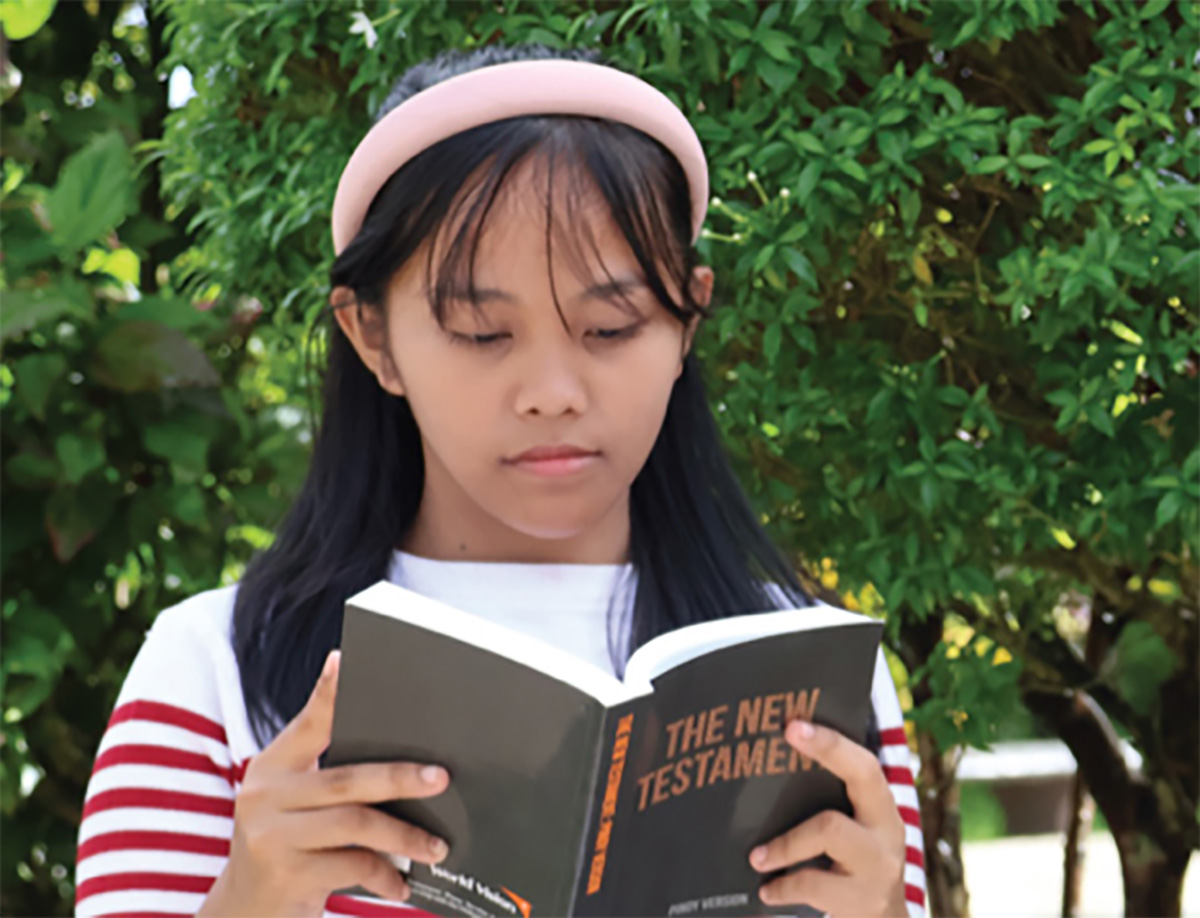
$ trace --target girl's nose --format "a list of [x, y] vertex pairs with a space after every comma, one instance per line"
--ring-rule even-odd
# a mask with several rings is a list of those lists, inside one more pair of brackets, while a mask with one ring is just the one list
[[515, 407], [519, 415], [532, 414], [554, 417], [571, 412], [581, 414], [586, 410], [588, 401], [587, 390], [576, 355], [570, 354], [571, 342], [557, 342], [549, 345], [539, 345], [531, 348], [525, 360], [520, 361], [517, 367], [518, 377], [516, 385], [517, 396]]

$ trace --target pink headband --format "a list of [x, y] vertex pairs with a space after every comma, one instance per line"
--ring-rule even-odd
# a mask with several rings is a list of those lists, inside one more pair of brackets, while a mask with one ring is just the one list
[[604, 65], [566, 60], [540, 60], [491, 65], [447, 79], [423, 90], [393, 109], [371, 129], [355, 149], [341, 175], [333, 204], [332, 227], [335, 253], [340, 253], [356, 235], [372, 200], [390, 176], [406, 162], [439, 141], [478, 125], [524, 115], [551, 114], [581, 115], [608, 119], [635, 127], [662, 143], [680, 162], [689, 182], [693, 215], [693, 244], [699, 236], [708, 204], [708, 178], [706, 161], [699, 139], [684, 114], [663, 93], [637, 77]]

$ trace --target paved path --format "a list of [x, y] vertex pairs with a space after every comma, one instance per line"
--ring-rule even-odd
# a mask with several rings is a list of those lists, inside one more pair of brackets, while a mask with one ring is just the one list
[[[1016, 836], [990, 841], [969, 842], [964, 845], [965, 870], [972, 918], [1049, 918], [1060, 915], [1062, 884], [1062, 837], [1057, 835]], [[1123, 915], [1122, 887], [1118, 854], [1110, 833], [1094, 833], [1087, 843], [1080, 918], [1116, 918]], [[1200, 869], [1194, 856], [1184, 881], [1183, 915], [1200, 918]]]

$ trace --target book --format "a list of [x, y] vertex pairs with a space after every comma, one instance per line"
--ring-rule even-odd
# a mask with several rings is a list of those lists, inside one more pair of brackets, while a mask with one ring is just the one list
[[[377, 804], [380, 809], [446, 839], [451, 853], [437, 866], [392, 857], [409, 879], [412, 906], [442, 916], [651, 916], [820, 915], [808, 906], [768, 906], [756, 895], [760, 885], [784, 871], [762, 874], [749, 865], [749, 851], [826, 808], [852, 814], [843, 781], [787, 744], [782, 731], [795, 716], [830, 726], [864, 744], [870, 720], [872, 683], [883, 623], [830, 605], [747, 614], [685, 626], [648, 641], [630, 655], [622, 679], [550, 644], [384, 581], [351, 597], [345, 605], [340, 675], [331, 738], [321, 766], [404, 760], [445, 765], [450, 775], [449, 789], [434, 797]], [[802, 865], [830, 866], [824, 855]], [[372, 895], [358, 886], [338, 892]]]

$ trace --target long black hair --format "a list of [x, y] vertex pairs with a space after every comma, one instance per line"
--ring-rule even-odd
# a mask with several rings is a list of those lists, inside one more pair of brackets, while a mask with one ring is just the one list
[[[417, 514], [425, 479], [420, 433], [406, 398], [389, 395], [369, 372], [336, 322], [328, 322], [328, 364], [323, 381], [323, 408], [306, 483], [277, 532], [273, 545], [251, 561], [239, 585], [235, 603], [233, 637], [251, 727], [262, 746], [303, 707], [329, 651], [339, 645], [345, 599], [385, 577], [391, 560]], [[696, 258], [690, 243], [692, 214], [686, 178], [677, 160], [658, 142], [632, 127], [601, 119], [570, 116], [526, 116], [478, 126], [434, 145], [398, 169], [374, 199], [359, 233], [331, 265], [330, 286], [352, 289], [358, 303], [380, 312], [386, 284], [424, 242], [449, 224], [458, 227], [447, 254], [438, 267], [429, 262], [433, 311], [441, 323], [445, 291], [465, 264], [468, 278], [483, 221], [504, 180], [534, 154], [549, 162], [569, 162], [568, 174], [599, 191], [662, 306], [681, 322], [708, 314], [693, 296], [689, 282]], [[661, 431], [631, 490], [631, 564], [637, 579], [622, 651], [608, 643], [615, 668], [622, 673], [627, 654], [654, 636], [694, 622], [781, 607], [815, 604], [763, 529], [728, 463], [694, 355], [688, 355], [673, 388]], [[457, 74], [508, 61], [556, 58], [604, 63], [592, 52], [527, 45], [447, 53], [407, 70], [384, 102], [377, 119], [418, 91]]]

